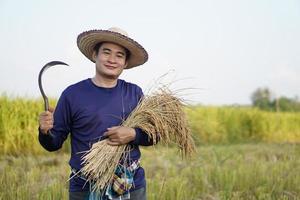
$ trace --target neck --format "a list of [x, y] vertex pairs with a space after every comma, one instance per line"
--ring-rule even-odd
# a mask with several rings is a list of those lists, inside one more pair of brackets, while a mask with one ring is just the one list
[[101, 77], [96, 75], [96, 76], [93, 77], [92, 80], [94, 84], [100, 87], [108, 88], [112, 88], [116, 86], [117, 84], [117, 80], [119, 79], [113, 79]]

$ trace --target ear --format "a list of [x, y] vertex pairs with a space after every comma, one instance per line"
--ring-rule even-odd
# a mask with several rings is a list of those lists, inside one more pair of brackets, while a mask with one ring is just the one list
[[97, 55], [95, 51], [93, 51], [92, 58], [95, 63], [96, 61]]
[[123, 68], [124, 70], [128, 65], [128, 61], [127, 59]]

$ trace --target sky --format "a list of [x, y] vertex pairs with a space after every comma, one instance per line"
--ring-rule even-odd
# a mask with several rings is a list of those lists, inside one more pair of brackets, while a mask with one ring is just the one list
[[41, 68], [50, 61], [57, 60], [68, 63], [70, 67], [56, 66], [47, 70], [43, 76], [44, 90], [48, 96], [58, 98], [63, 90], [69, 85], [94, 76], [95, 70], [94, 64], [84, 57], [78, 49], [76, 42], [77, 37], [81, 32], [93, 29], [107, 29], [111, 27], [119, 27], [128, 32], [129, 36], [140, 43], [148, 51], [149, 59], [144, 65], [124, 71], [120, 78], [139, 85], [146, 92], [160, 82], [165, 84], [172, 83], [170, 88], [191, 103], [214, 105], [251, 104], [251, 94], [258, 88], [266, 87], [270, 89], [275, 97], [282, 96], [293, 98], [300, 95], [300, 0], [180, 0], [153, 0], [149, 1], [139, 0], [112, 0], [108, 1], [92, 0], [81, 1], [71, 0], [46, 0], [42, 1], [34, 0], [21, 1], [13, 0], [0, 0], [0, 92], [11, 96], [32, 97], [41, 97], [38, 86], [38, 75]]

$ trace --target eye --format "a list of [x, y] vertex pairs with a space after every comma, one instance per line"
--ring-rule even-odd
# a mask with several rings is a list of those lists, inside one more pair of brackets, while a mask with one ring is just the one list
[[102, 52], [102, 54], [106, 55], [110, 55], [110, 51], [106, 49], [103, 49]]
[[124, 55], [122, 54], [117, 54], [117, 57], [120, 58], [124, 58]]

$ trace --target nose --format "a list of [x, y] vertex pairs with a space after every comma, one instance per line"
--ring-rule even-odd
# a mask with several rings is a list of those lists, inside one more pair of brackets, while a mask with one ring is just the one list
[[110, 55], [108, 59], [108, 62], [113, 63], [115, 63], [116, 60], [114, 55]]

